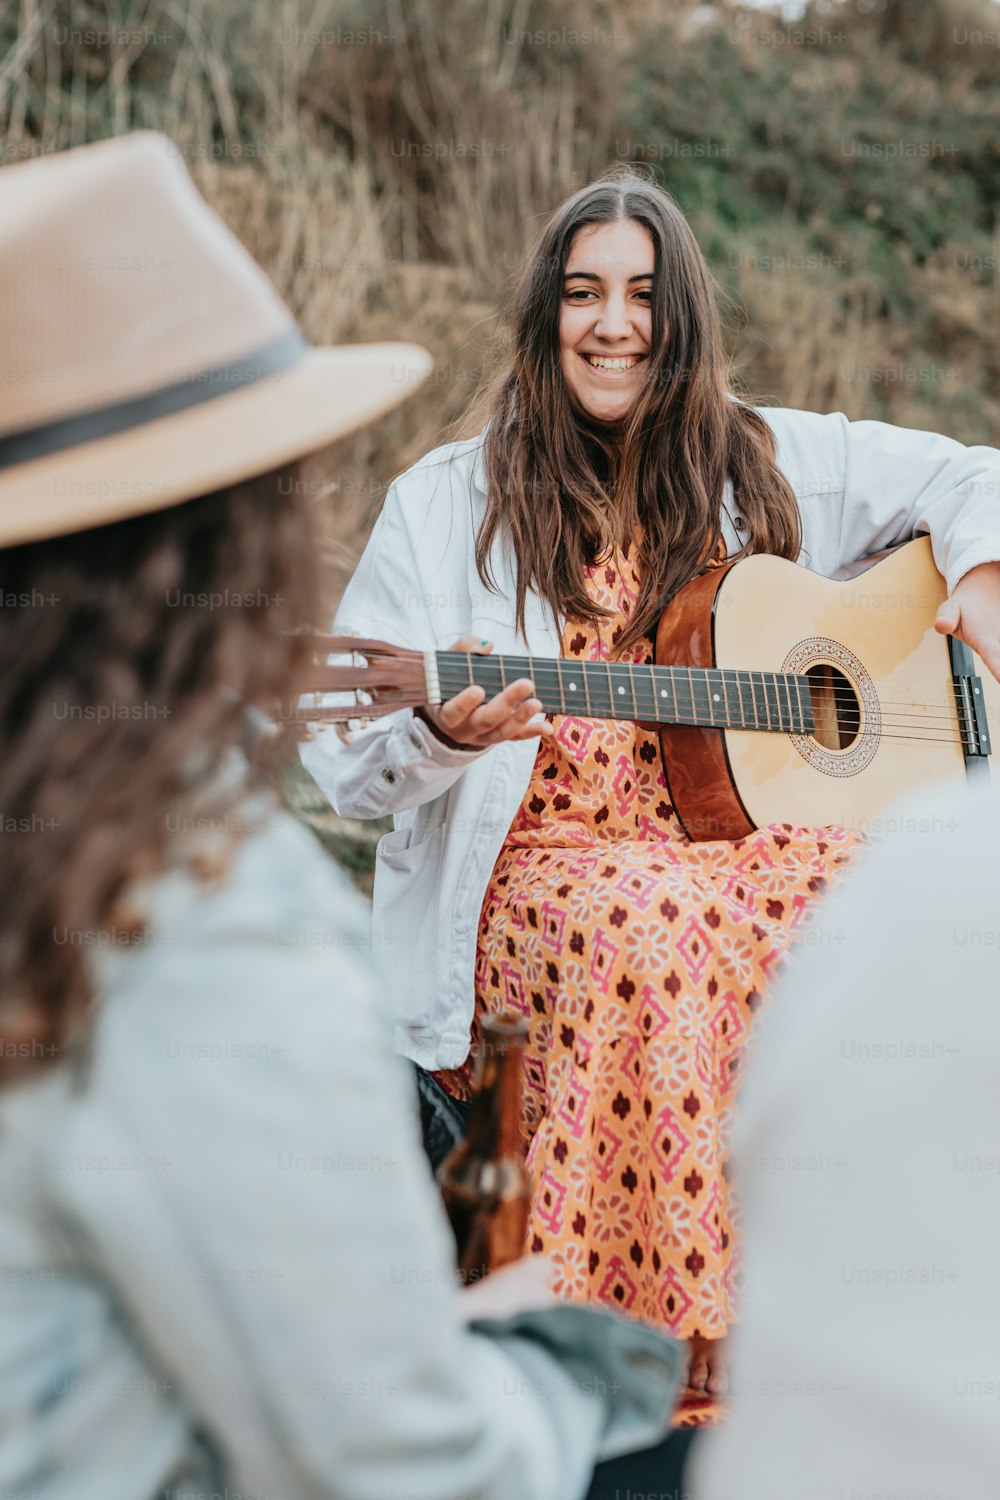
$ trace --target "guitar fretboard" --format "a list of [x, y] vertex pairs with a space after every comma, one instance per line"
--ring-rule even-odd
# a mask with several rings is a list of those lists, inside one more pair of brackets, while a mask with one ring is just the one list
[[807, 734], [814, 732], [815, 722], [809, 679], [806, 675], [717, 668], [673, 667], [613, 662], [578, 662], [562, 659], [438, 652], [436, 658], [443, 699], [448, 699], [470, 685], [481, 685], [490, 698], [521, 677], [533, 680], [537, 697], [547, 713], [602, 719], [630, 719], [638, 722]]

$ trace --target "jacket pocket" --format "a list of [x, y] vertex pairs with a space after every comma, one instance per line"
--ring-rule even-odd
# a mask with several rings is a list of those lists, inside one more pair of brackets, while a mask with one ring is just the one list
[[412, 823], [405, 826], [392, 829], [383, 835], [377, 843], [375, 856], [376, 860], [376, 870], [380, 861], [390, 864], [409, 851], [412, 839], [413, 827]]
[[443, 1003], [443, 996], [438, 999], [437, 967], [438, 953], [438, 898], [443, 848], [443, 826], [439, 826], [427, 837], [413, 844], [413, 826], [397, 828], [382, 836], [377, 847], [373, 899], [372, 935], [374, 960], [384, 985], [390, 1011], [397, 1024], [416, 1027], [433, 1027], [440, 1019], [431, 1013], [434, 1003]]

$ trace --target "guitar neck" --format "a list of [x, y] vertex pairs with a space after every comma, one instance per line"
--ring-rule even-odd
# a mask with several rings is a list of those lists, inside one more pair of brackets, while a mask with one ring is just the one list
[[657, 666], [619, 662], [579, 662], [563, 659], [439, 652], [435, 656], [443, 701], [472, 685], [482, 686], [490, 698], [520, 678], [530, 678], [546, 713], [596, 719], [626, 719], [642, 723], [809, 734], [816, 728], [809, 679], [805, 675], [715, 668]]

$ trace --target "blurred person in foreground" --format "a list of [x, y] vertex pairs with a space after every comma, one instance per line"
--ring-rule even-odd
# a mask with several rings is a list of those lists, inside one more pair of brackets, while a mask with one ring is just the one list
[[735, 1154], [743, 1182], [747, 1284], [742, 1325], [733, 1336], [730, 1421], [702, 1444], [685, 1473], [686, 1500], [989, 1500], [1000, 1489], [1000, 1112], [1000, 791], [995, 784], [969, 795], [928, 791], [887, 813], [885, 839], [862, 856], [853, 880], [829, 898], [783, 976], [772, 1013], [747, 1076]]
[[316, 533], [294, 462], [399, 400], [427, 371], [425, 352], [401, 345], [311, 350], [261, 271], [198, 196], [169, 141], [143, 133], [0, 172], [0, 328], [6, 369], [0, 390], [0, 800], [6, 833], [0, 933], [0, 1484], [4, 1494], [84, 1500], [187, 1500], [211, 1494], [290, 1500], [476, 1496], [487, 1500], [575, 1500], [589, 1490], [596, 1460], [646, 1450], [600, 1471], [593, 1485], [659, 1488], [687, 1437], [662, 1443], [680, 1379], [679, 1347], [651, 1330], [601, 1312], [556, 1306], [534, 1261], [466, 1292], [458, 1289], [452, 1241], [420, 1147], [410, 1081], [391, 1053], [368, 968], [365, 907], [307, 833], [277, 807], [238, 749], [248, 709], [269, 707], [295, 677], [301, 642], [292, 632], [317, 618]]

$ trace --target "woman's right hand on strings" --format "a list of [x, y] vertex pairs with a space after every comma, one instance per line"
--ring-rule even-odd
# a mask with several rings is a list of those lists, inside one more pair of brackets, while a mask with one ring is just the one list
[[[534, 685], [530, 678], [520, 678], [487, 702], [486, 691], [480, 686], [470, 686], [446, 702], [419, 710], [444, 742], [455, 748], [483, 748], [505, 741], [533, 739], [553, 732], [547, 719], [532, 725], [529, 721], [542, 712], [542, 704], [534, 695]], [[472, 637], [462, 637], [447, 650], [488, 655], [493, 645]]]

